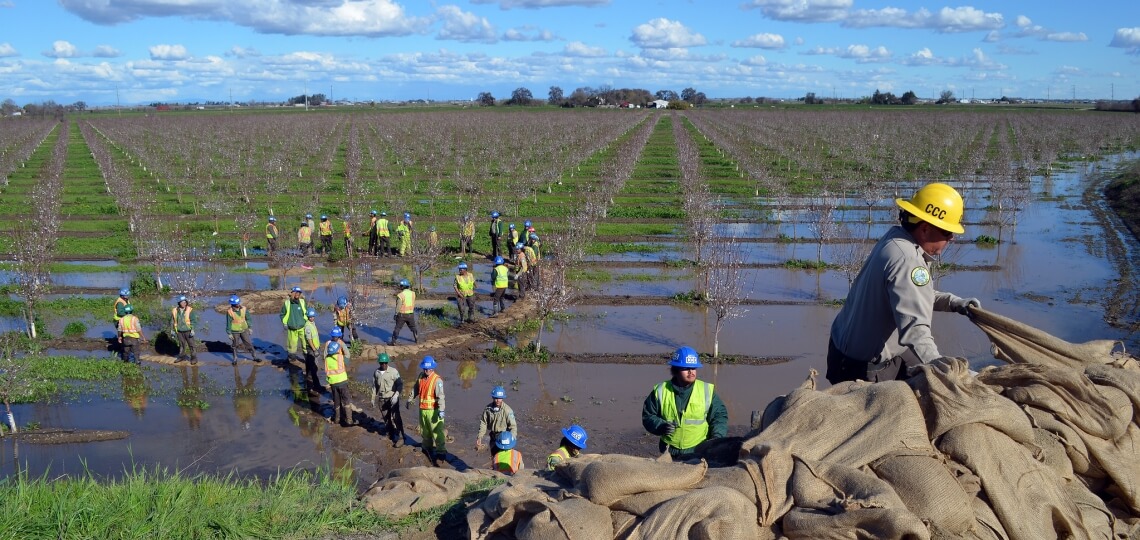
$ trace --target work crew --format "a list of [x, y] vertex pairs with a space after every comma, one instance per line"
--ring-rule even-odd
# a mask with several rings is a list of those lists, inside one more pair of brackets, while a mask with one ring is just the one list
[[370, 210], [370, 220], [368, 230], [368, 254], [374, 256], [378, 255], [378, 230], [377, 230], [379, 218], [377, 210]]
[[698, 354], [694, 349], [683, 345], [673, 353], [670, 362], [671, 379], [655, 385], [644, 402], [642, 414], [643, 427], [651, 434], [660, 436], [659, 450], [663, 452], [667, 450], [674, 459], [683, 458], [692, 454], [696, 446], [706, 440], [724, 437], [727, 433], [728, 421], [727, 408], [715, 392], [714, 385], [697, 379], [696, 370], [702, 367]]
[[145, 343], [146, 340], [142, 332], [141, 323], [137, 316], [133, 315], [133, 305], [127, 304], [123, 309], [123, 316], [119, 319], [117, 324], [118, 342], [121, 346], [122, 358], [125, 362], [129, 362], [139, 364], [138, 351], [138, 346], [140, 342]]
[[410, 250], [411, 240], [411, 224], [410, 219], [406, 218], [398, 224], [395, 231], [396, 235], [397, 248], [397, 252], [400, 257], [405, 257]]
[[501, 433], [493, 441], [495, 450], [493, 461], [493, 469], [501, 473], [509, 475], [513, 475], [522, 470], [524, 466], [521, 453], [514, 449], [516, 444], [516, 439], [513, 433], [507, 431]]
[[380, 409], [386, 432], [394, 447], [401, 447], [404, 443], [404, 426], [398, 405], [403, 388], [403, 382], [398, 371], [390, 365], [390, 358], [388, 354], [381, 352], [377, 358], [378, 368], [374, 371], [371, 402], [373, 406]]
[[579, 453], [586, 448], [588, 436], [587, 432], [580, 426], [575, 424], [561, 430], [563, 437], [560, 442], [559, 448], [550, 454], [547, 459], [547, 470], [553, 471], [558, 466], [581, 454]]
[[526, 255], [523, 251], [524, 244], [520, 243], [513, 244], [513, 265], [515, 269], [515, 282], [518, 293], [518, 299], [525, 299], [525, 294], [529, 280], [529, 272], [528, 259]]
[[306, 314], [306, 322], [302, 331], [302, 344], [307, 384], [310, 391], [321, 392], [323, 389], [320, 384], [318, 376], [317, 362], [318, 354], [322, 354], [319, 333], [315, 321], [317, 314], [314, 308], [308, 308]]
[[348, 344], [343, 340], [344, 335], [342, 330], [338, 327], [334, 326], [330, 332], [330, 340], [324, 344], [323, 350], [327, 350], [328, 345], [331, 343], [339, 343], [341, 347], [341, 352], [346, 362], [351, 362], [351, 352]]
[[445, 396], [442, 378], [436, 373], [437, 364], [432, 356], [425, 356], [419, 365], [421, 372], [417, 379], [414, 396], [409, 397], [406, 407], [410, 408], [413, 401], [418, 399], [420, 414], [420, 425], [422, 436], [422, 449], [435, 466], [438, 459], [446, 460], [445, 409]]
[[343, 332], [347, 332], [353, 341], [358, 340], [358, 335], [352, 319], [352, 306], [346, 296], [339, 296], [333, 308], [335, 325]]
[[304, 328], [306, 321], [307, 306], [303, 296], [303, 291], [298, 285], [291, 289], [289, 296], [283, 303], [280, 314], [281, 320], [286, 332], [288, 360], [303, 360], [298, 354], [298, 347], [304, 336]]
[[386, 212], [382, 211], [376, 225], [376, 230], [378, 237], [378, 253], [384, 257], [391, 255], [390, 237], [391, 233], [389, 223]]
[[494, 448], [494, 442], [498, 440], [501, 434], [510, 433], [513, 439], [517, 439], [518, 431], [514, 413], [511, 407], [505, 403], [505, 389], [501, 386], [495, 386], [490, 393], [492, 401], [485, 407], [480, 417], [478, 434], [476, 438], [475, 447], [477, 451], [484, 449], [483, 437], [489, 433], [493, 455], [498, 452]]
[[349, 410], [348, 377], [344, 352], [340, 343], [333, 341], [328, 344], [325, 350], [324, 366], [326, 378], [333, 400], [333, 415], [330, 422], [346, 427], [353, 423]]
[[508, 230], [506, 242], [509, 252], [509, 248], [514, 246], [520, 241], [519, 232], [516, 228], [514, 223], [510, 223], [508, 226]]
[[298, 248], [302, 257], [306, 256], [311, 252], [312, 246], [312, 241], [311, 234], [312, 230], [306, 220], [302, 220], [301, 224], [298, 230], [297, 236]]
[[504, 296], [509, 284], [509, 273], [504, 258], [500, 256], [496, 256], [494, 260], [494, 266], [492, 270], [492, 282], [493, 286], [492, 301], [492, 311], [491, 316], [505, 311], [505, 307]]
[[458, 272], [455, 277], [454, 290], [458, 307], [460, 323], [468, 322], [466, 323], [474, 322], [475, 302], [475, 276], [469, 271], [467, 262], [462, 262], [457, 266]]
[[492, 259], [501, 255], [500, 249], [500, 245], [502, 234], [502, 222], [498, 211], [494, 211], [490, 214], [491, 218], [489, 233], [492, 249], [491, 255]]
[[116, 299], [113, 306], [113, 322], [116, 326], [116, 328], [119, 321], [125, 314], [125, 307], [130, 305], [130, 290], [126, 288], [123, 288], [119, 290], [119, 295]]
[[953, 187], [940, 183], [931, 183], [919, 189], [910, 200], [898, 199], [900, 225], [891, 227], [877, 242], [851, 286], [847, 298], [831, 326], [826, 377], [832, 383], [861, 379], [873, 382], [906, 378], [918, 366], [934, 362], [943, 357], [932, 337], [930, 328], [934, 311], [953, 311], [968, 315], [970, 307], [981, 307], [977, 298], [963, 298], [934, 289], [930, 264], [949, 244], [955, 234], [962, 234], [963, 199]]
[[265, 227], [265, 234], [267, 242], [267, 254], [272, 255], [276, 252], [279, 233], [276, 223], [276, 218], [273, 216], [269, 216], [268, 221]]
[[331, 254], [333, 232], [332, 225], [327, 215], [321, 215], [318, 227], [321, 246], [321, 253], [327, 256]]
[[346, 253], [346, 258], [352, 258], [354, 255], [353, 241], [350, 220], [351, 216], [346, 214], [343, 217], [342, 227], [343, 226], [344, 241]]
[[406, 325], [410, 330], [412, 334], [414, 343], [418, 343], [418, 329], [416, 323], [414, 312], [416, 296], [407, 279], [402, 279], [399, 283], [401, 290], [396, 296], [396, 311], [394, 317], [395, 324], [390, 341], [388, 343], [389, 347], [395, 345], [402, 327]]
[[171, 332], [176, 335], [179, 348], [175, 363], [188, 359], [191, 364], [197, 364], [196, 355], [194, 347], [194, 330], [200, 318], [190, 305], [186, 296], [180, 295], [176, 301], [176, 306], [171, 309]]
[[475, 231], [475, 223], [470, 215], [464, 215], [461, 225], [461, 254], [465, 259], [468, 254], [473, 253], [473, 242]]
[[231, 364], [236, 366], [238, 357], [238, 345], [240, 340], [247, 347], [251, 355], [251, 359], [256, 362], [260, 362], [257, 356], [251, 340], [251, 328], [248, 321], [249, 312], [247, 308], [241, 305], [241, 298], [236, 295], [231, 295], [229, 302], [230, 306], [226, 313], [226, 329], [230, 337], [232, 353]]

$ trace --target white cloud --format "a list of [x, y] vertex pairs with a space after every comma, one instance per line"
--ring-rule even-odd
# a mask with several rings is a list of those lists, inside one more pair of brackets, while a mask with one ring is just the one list
[[989, 43], [994, 43], [999, 41], [1001, 36], [1000, 32], [996, 30], [992, 30], [986, 34], [982, 41]]
[[239, 46], [233, 46], [225, 54], [233, 57], [240, 58], [257, 57], [262, 55], [257, 49]]
[[574, 57], [593, 58], [608, 56], [605, 49], [600, 47], [592, 47], [578, 41], [574, 41], [566, 45], [563, 51], [563, 54]]
[[751, 66], [763, 66], [767, 64], [767, 60], [764, 56], [760, 55], [756, 55], [745, 60], [740, 63]]
[[74, 45], [67, 41], [62, 40], [53, 41], [52, 49], [43, 53], [44, 56], [51, 58], [70, 58], [79, 56], [79, 51]]
[[852, 0], [752, 0], [742, 6], [746, 8], [759, 8], [766, 17], [778, 20], [805, 22], [833, 21], [843, 19], [852, 5]]
[[935, 14], [924, 8], [911, 13], [904, 9], [890, 7], [881, 9], [857, 10], [850, 12], [842, 22], [843, 26], [856, 28], [879, 27], [920, 28], [931, 29], [940, 33], [954, 33], [1000, 29], [1004, 24], [1001, 13], [989, 13], [968, 6], [954, 8], [944, 7]]
[[861, 63], [886, 61], [890, 59], [893, 54], [886, 47], [880, 46], [873, 48], [865, 45], [857, 44], [853, 44], [844, 49], [829, 47], [816, 47], [802, 53], [808, 55], [830, 55], [842, 58], [855, 60]]
[[940, 62], [929, 48], [923, 48], [902, 60], [903, 65], [917, 66], [936, 65]]
[[1129, 54], [1140, 54], [1140, 27], [1133, 27], [1131, 28], [1121, 28], [1117, 29], [1109, 45], [1110, 47], [1125, 48]]
[[5, 42], [0, 44], [0, 58], [5, 57], [12, 57], [19, 55], [18, 51], [9, 43]]
[[755, 34], [743, 40], [739, 40], [732, 42], [732, 47], [756, 48], [775, 49], [782, 49], [786, 44], [782, 35], [770, 33], [761, 33]]
[[657, 18], [635, 27], [630, 39], [635, 45], [647, 49], [663, 49], [706, 45], [706, 39], [701, 34], [693, 32], [686, 27], [682, 23], [664, 18]]
[[1023, 15], [1019, 15], [1016, 20], [1016, 24], [1019, 29], [1014, 35], [1014, 37], [1036, 37], [1043, 41], [1066, 42], [1077, 42], [1088, 41], [1087, 36], [1082, 32], [1055, 32], [1045, 27], [1033, 23], [1031, 19]]
[[1047, 34], [1042, 38], [1047, 41], [1062, 42], [1079, 42], [1088, 41], [1087, 35], [1082, 32], [1056, 32]]
[[189, 56], [187, 50], [183, 45], [174, 45], [161, 44], [149, 47], [150, 58], [153, 60], [186, 60]]
[[517, 8], [536, 9], [550, 7], [559, 7], [572, 6], [589, 7], [609, 5], [611, 0], [473, 0], [472, 4], [491, 4], [498, 3], [503, 10]]
[[444, 5], [437, 10], [437, 16], [444, 22], [436, 38], [464, 42], [497, 43], [497, 32], [487, 19], [469, 12], [462, 11], [459, 7], [452, 5]]
[[552, 32], [548, 30], [536, 28], [530, 25], [521, 27], [508, 29], [501, 38], [506, 41], [537, 41], [548, 42], [558, 40], [557, 36]]
[[98, 45], [95, 49], [91, 55], [95, 57], [112, 58], [121, 56], [121, 52], [113, 47], [108, 45]]

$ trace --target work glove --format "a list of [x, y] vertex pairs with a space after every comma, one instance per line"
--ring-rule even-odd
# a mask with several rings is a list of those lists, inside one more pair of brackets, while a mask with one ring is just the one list
[[440, 420], [444, 420], [445, 418], [445, 411], [441, 410], [438, 411], [438, 416]]
[[981, 306], [980, 300], [976, 298], [964, 298], [958, 297], [950, 301], [950, 307], [952, 310], [964, 315], [969, 315], [969, 308], [980, 308]]
[[390, 402], [391, 406], [397, 407], [398, 405], [399, 395], [397, 394], [392, 394], [394, 395], [390, 398]]
[[672, 423], [666, 423], [663, 428], [663, 436], [668, 436], [674, 433], [676, 429], [676, 425]]
[[406, 409], [410, 409], [410, 408], [412, 404], [412, 400], [408, 399], [410, 400], [406, 401]]
[[194, 330], [191, 330], [189, 334], [190, 337], [193, 338], [195, 337], [195, 333]]

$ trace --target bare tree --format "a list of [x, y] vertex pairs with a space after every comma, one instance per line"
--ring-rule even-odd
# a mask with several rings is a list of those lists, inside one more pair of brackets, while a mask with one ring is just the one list
[[835, 219], [835, 213], [839, 205], [839, 198], [825, 187], [818, 195], [809, 199], [809, 207], [813, 220], [809, 226], [817, 238], [817, 252], [816, 267], [821, 269], [825, 267], [822, 255], [823, 245], [838, 236], [839, 228]]
[[534, 298], [536, 315], [540, 323], [534, 344], [536, 354], [542, 350], [543, 332], [547, 322], [555, 315], [566, 311], [573, 303], [576, 296], [576, 291], [572, 284], [567, 280], [567, 276], [582, 260], [574, 255], [585, 251], [582, 245], [586, 240], [581, 228], [572, 228], [564, 234], [547, 234], [544, 243], [544, 257], [541, 261], [541, 273], [536, 286], [528, 291], [528, 298]]
[[28, 336], [34, 339], [38, 336], [36, 324], [37, 306], [50, 290], [51, 282], [47, 267], [51, 260], [59, 236], [62, 183], [62, 174], [66, 160], [69, 132], [67, 123], [59, 123], [60, 131], [50, 157], [44, 168], [41, 180], [32, 190], [32, 215], [27, 219], [17, 220], [13, 231], [14, 279], [18, 293], [25, 299], [23, 311]]
[[721, 236], [712, 241], [709, 257], [708, 280], [706, 291], [706, 300], [716, 317], [714, 333], [713, 355], [715, 359], [719, 354], [719, 335], [725, 322], [730, 319], [742, 316], [748, 311], [741, 307], [742, 302], [752, 288], [750, 284], [745, 284], [743, 278], [743, 270], [745, 255], [736, 238]]

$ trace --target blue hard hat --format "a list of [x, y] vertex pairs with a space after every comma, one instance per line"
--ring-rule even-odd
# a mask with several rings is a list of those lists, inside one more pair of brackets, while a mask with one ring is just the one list
[[532, 222], [530, 220], [526, 220], [524, 223], [524, 227], [526, 227], [528, 228], [532, 226]]
[[298, 286], [294, 286], [291, 290], [291, 292], [296, 293], [303, 293], [303, 290]]
[[176, 303], [179, 303], [188, 301], [187, 297], [185, 295], [181, 295], [176, 299]]
[[524, 246], [525, 245], [521, 242], [520, 242], [516, 244], [515, 247], [518, 250], [522, 250]]
[[332, 355], [336, 354], [340, 351], [341, 347], [340, 343], [336, 342], [330, 342], [327, 347], [326, 352], [327, 355]]
[[683, 346], [675, 350], [668, 365], [681, 368], [699, 368], [703, 367], [699, 359], [699, 354], [692, 348], [687, 346]]
[[467, 263], [463, 262], [462, 262], [458, 265], [458, 269], [463, 270], [469, 269]]
[[370, 215], [377, 215], [377, 211], [375, 210], [371, 210], [370, 213]]
[[585, 449], [587, 446], [588, 435], [585, 429], [580, 426], [575, 424], [561, 430], [561, 432], [565, 438], [580, 449]]
[[399, 286], [403, 288], [410, 288], [410, 282], [406, 279], [401, 279], [399, 283]]
[[502, 386], [495, 386], [491, 392], [491, 398], [505, 399], [506, 395], [505, 390]]
[[313, 216], [310, 214], [306, 214], [305, 217], [307, 219], [311, 219]]
[[495, 265], [500, 265], [504, 264], [504, 258], [500, 256], [496, 256], [493, 262], [494, 262]]
[[278, 220], [273, 216], [269, 216], [268, 221], [272, 222], [276, 222]]
[[508, 227], [510, 229], [515, 229], [515, 225], [514, 223], [510, 223]]
[[497, 211], [493, 211], [491, 214], [491, 217], [494, 218], [498, 218], [500, 215], [501, 214]]
[[328, 216], [326, 215], [321, 215], [320, 219], [323, 221], [328, 219]]
[[313, 308], [309, 308], [307, 312], [307, 317], [310, 318], [314, 318], [317, 316], [317, 312]]
[[330, 337], [333, 338], [339, 338], [343, 337], [343, 332], [340, 327], [334, 327], [330, 332]]
[[437, 365], [433, 357], [429, 355], [430, 356], [425, 356], [419, 365], [419, 368], [424, 370], [431, 369], [435, 369]]
[[499, 434], [495, 441], [496, 446], [501, 450], [508, 450], [513, 449], [516, 443], [515, 437], [513, 433], [509, 431], [504, 431]]
[[337, 307], [342, 308], [346, 307], [348, 300], [345, 296], [341, 296], [337, 299], [336, 303]]
[[229, 299], [229, 303], [232, 305], [239, 305], [241, 301], [239, 296], [235, 295], [231, 295]]
[[536, 233], [533, 233], [529, 234], [529, 239], [537, 241], [539, 238]]
[[120, 289], [119, 294], [121, 296], [130, 296], [130, 290], [127, 288], [124, 288]]

